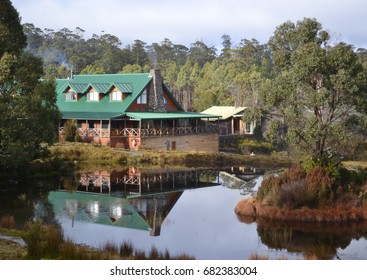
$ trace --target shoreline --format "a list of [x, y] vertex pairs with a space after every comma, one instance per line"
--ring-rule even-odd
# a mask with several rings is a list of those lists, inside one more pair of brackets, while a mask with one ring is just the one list
[[234, 211], [240, 220], [246, 223], [250, 223], [254, 222], [258, 219], [263, 219], [271, 221], [301, 222], [304, 223], [332, 223], [336, 224], [341, 223], [347, 223], [367, 221], [367, 207], [363, 206], [349, 205], [339, 206], [333, 207], [329, 206], [321, 208], [312, 208], [304, 207], [296, 209], [287, 209], [265, 204], [260, 202], [254, 197], [250, 197], [239, 201], [235, 207]]

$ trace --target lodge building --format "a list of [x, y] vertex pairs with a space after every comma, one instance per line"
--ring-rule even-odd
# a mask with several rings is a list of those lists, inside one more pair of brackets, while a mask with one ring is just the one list
[[59, 128], [59, 141], [64, 141], [64, 127], [67, 120], [76, 120], [77, 132], [83, 141], [135, 150], [141, 149], [191, 151], [203, 151], [216, 152], [219, 148], [218, 124], [206, 120], [220, 119], [218, 115], [189, 112], [185, 112], [173, 95], [162, 81], [159, 69], [153, 69], [148, 73], [118, 74], [78, 75], [70, 79], [63, 79], [57, 80], [57, 105], [62, 115], [62, 119]]

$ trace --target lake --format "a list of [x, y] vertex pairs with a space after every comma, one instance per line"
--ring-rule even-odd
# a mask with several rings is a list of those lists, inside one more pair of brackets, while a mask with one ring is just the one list
[[81, 172], [74, 175], [30, 180], [25, 187], [21, 185], [7, 189], [1, 188], [0, 199], [0, 215], [14, 215], [18, 227], [22, 227], [26, 221], [40, 219], [47, 223], [56, 223], [61, 227], [66, 237], [77, 243], [99, 248], [108, 242], [118, 245], [130, 241], [135, 249], [149, 251], [153, 246], [160, 251], [169, 251], [171, 255], [186, 254], [197, 259], [220, 259], [224, 260], [247, 259], [254, 255], [265, 256], [271, 259], [302, 259], [306, 258], [329, 259], [367, 259], [367, 224], [349, 224], [341, 226], [296, 224], [262, 221], [252, 222], [237, 216], [234, 212], [235, 206], [239, 200], [255, 192], [261, 181], [265, 171], [252, 168], [236, 167], [225, 169], [182, 168], [134, 168]]

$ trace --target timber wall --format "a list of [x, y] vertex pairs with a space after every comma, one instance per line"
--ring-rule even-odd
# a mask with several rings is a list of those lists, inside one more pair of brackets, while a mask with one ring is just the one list
[[[219, 152], [219, 138], [218, 134], [203, 134], [201, 135], [194, 135], [176, 136], [172, 136], [152, 138], [141, 138], [140, 148], [145, 149], [159, 150], [163, 151], [170, 150], [183, 151], [181, 152], [192, 151]], [[169, 144], [166, 142], [169, 141]]]

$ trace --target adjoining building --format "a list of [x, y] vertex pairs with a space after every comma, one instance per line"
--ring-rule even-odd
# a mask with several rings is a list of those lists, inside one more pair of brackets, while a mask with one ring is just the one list
[[[256, 121], [252, 120], [244, 120], [244, 113], [247, 107], [223, 106], [212, 106], [201, 113], [206, 114], [220, 116], [219, 125], [219, 135], [253, 135], [256, 125]], [[218, 122], [218, 118], [209, 118], [209, 121], [213, 123]]]
[[62, 115], [62, 120], [59, 126], [59, 141], [65, 140], [63, 131], [67, 120], [75, 120], [77, 127], [77, 132], [83, 141], [136, 150], [141, 148], [159, 150], [196, 151], [208, 151], [213, 152], [219, 150], [218, 122], [208, 122], [204, 120], [220, 119], [218, 115], [189, 112], [185, 112], [173, 95], [162, 81], [159, 69], [153, 69], [148, 73], [118, 74], [78, 75], [70, 79], [57, 80], [57, 105]]

